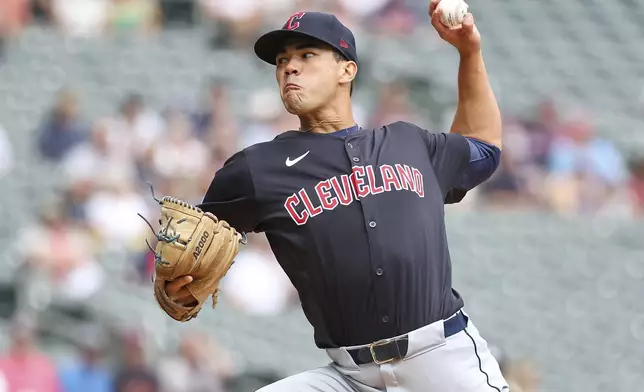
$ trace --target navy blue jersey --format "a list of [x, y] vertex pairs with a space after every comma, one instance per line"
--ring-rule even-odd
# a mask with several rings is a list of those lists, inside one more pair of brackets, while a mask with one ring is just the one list
[[[462, 298], [451, 286], [451, 265], [444, 220], [444, 204], [452, 201], [453, 190], [461, 184], [470, 159], [470, 147], [465, 137], [454, 133], [431, 133], [407, 122], [397, 122], [378, 129], [360, 129], [330, 135], [288, 131], [268, 142], [249, 147], [232, 156], [217, 173], [200, 207], [227, 221], [240, 232], [264, 232], [278, 261], [298, 291], [305, 314], [315, 330], [315, 343], [321, 348], [366, 344], [381, 339], [400, 335], [451, 315], [463, 306]], [[456, 197], [460, 200], [465, 192], [460, 191]]]

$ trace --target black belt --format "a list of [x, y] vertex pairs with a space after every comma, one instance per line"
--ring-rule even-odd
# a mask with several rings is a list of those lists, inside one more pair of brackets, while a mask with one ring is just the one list
[[[367, 364], [371, 363], [382, 364], [398, 359], [403, 359], [406, 355], [408, 350], [409, 340], [408, 335], [404, 335], [393, 339], [385, 339], [361, 348], [348, 350], [357, 365]], [[464, 330], [466, 328], [468, 319], [460, 310], [456, 315], [444, 321], [444, 332], [446, 338]]]

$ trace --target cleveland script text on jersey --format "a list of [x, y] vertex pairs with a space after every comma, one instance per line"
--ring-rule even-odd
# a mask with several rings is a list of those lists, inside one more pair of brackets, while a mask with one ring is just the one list
[[339, 205], [348, 205], [359, 198], [363, 198], [369, 195], [374, 195], [395, 190], [405, 190], [415, 192], [420, 198], [424, 197], [423, 175], [417, 168], [404, 165], [397, 164], [393, 165], [381, 165], [378, 169], [382, 185], [377, 185], [375, 171], [373, 165], [361, 166], [353, 166], [351, 175], [345, 174], [318, 182], [313, 188], [318, 200], [317, 206], [304, 188], [293, 194], [286, 199], [284, 206], [290, 216], [297, 225], [305, 225], [308, 219], [318, 215], [327, 210], [333, 210]]

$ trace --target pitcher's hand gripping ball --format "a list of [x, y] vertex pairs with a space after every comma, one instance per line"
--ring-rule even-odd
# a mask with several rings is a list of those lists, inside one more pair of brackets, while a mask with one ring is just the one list
[[[215, 307], [221, 279], [226, 275], [240, 249], [240, 245], [246, 243], [246, 235], [239, 233], [226, 222], [209, 213], [178, 199], [167, 196], [160, 200], [156, 199], [162, 207], [159, 221], [160, 230], [155, 232], [158, 242], [154, 250], [155, 258], [154, 295], [161, 308], [171, 317], [178, 321], [185, 322], [197, 316], [206, 301], [212, 295], [212, 306]], [[179, 277], [191, 275], [194, 280], [186, 286], [189, 291], [196, 300], [193, 306], [187, 307], [177, 304], [169, 298], [165, 290], [166, 283]]]
[[464, 0], [441, 0], [436, 9], [441, 11], [441, 23], [448, 27], [452, 30], [460, 28], [465, 16], [467, 15], [469, 6]]

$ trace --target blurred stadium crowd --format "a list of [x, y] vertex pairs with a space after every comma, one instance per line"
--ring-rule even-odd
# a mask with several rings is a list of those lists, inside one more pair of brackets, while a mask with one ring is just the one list
[[[143, 240], [154, 240], [147, 225], [137, 214], [150, 218], [157, 212], [148, 182], [153, 184], [156, 195], [172, 195], [198, 204], [216, 171], [233, 152], [252, 144], [269, 140], [285, 130], [298, 128], [298, 120], [284, 111], [277, 95], [260, 89], [247, 98], [247, 116], [239, 119], [230, 108], [230, 93], [226, 82], [215, 78], [204, 82], [204, 90], [184, 92], [199, 97], [192, 102], [180, 98], [159, 108], [148, 104], [145, 91], [134, 91], [113, 103], [113, 111], [87, 118], [84, 97], [70, 86], [61, 89], [33, 132], [33, 154], [64, 172], [63, 192], [53, 194], [38, 212], [38, 219], [17, 232], [23, 270], [45, 275], [70, 301], [91, 301], [95, 294], [111, 282], [95, 255], [114, 251], [132, 261], [133, 268], [118, 279], [149, 287], [154, 260]], [[460, 210], [529, 211], [580, 216], [610, 215], [636, 219], [644, 212], [644, 162], [624, 155], [611, 141], [594, 132], [593, 113], [560, 109], [555, 95], [536, 104], [529, 115], [504, 112], [505, 148], [501, 167], [489, 181], [467, 197]], [[254, 38], [266, 27], [278, 24], [293, 11], [313, 7], [334, 12], [346, 23], [376, 34], [405, 36], [414, 33], [416, 25], [426, 29], [426, 1], [390, 0], [201, 0], [190, 1], [126, 0], [1, 0], [0, 5], [0, 58], [5, 44], [17, 39], [30, 25], [44, 25], [70, 37], [94, 38], [114, 34], [148, 36], [176, 26], [207, 25], [208, 43], [213, 47], [249, 51]], [[79, 334], [79, 358], [57, 363], [34, 348], [36, 327], [30, 319], [17, 317], [11, 327], [11, 347], [0, 359], [0, 370], [4, 375], [0, 392], [77, 392], [84, 391], [155, 392], [195, 392], [244, 390], [225, 350], [204, 343], [208, 338], [194, 333], [186, 336], [176, 354], [146, 360], [145, 348], [135, 332], [118, 331], [115, 339], [102, 326]], [[265, 238], [255, 234], [224, 282], [223, 295], [237, 310], [256, 316], [277, 315], [299, 306], [297, 295], [274, 259]], [[374, 127], [402, 119], [432, 128], [411, 94], [411, 85], [396, 81], [378, 86], [377, 104], [368, 109], [356, 103], [356, 115], [362, 127]], [[530, 366], [517, 363], [507, 371], [518, 387], [512, 391], [537, 391], [538, 379]], [[14, 170], [16, 154], [0, 117], [0, 177]], [[99, 366], [104, 349], [118, 342], [123, 346], [115, 370]]]

